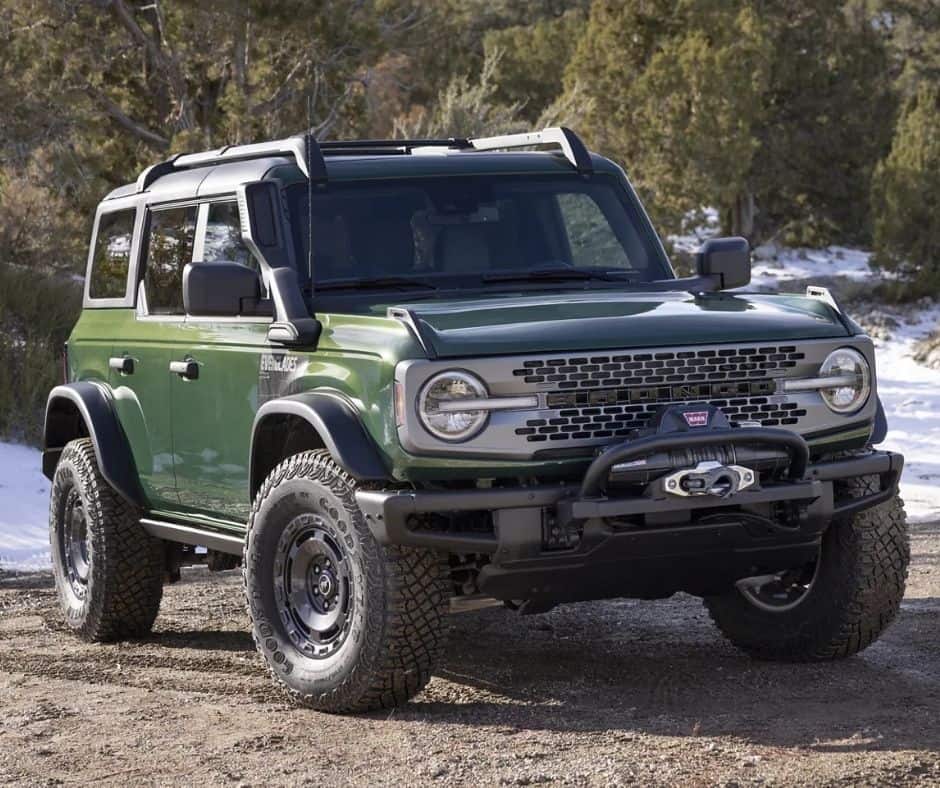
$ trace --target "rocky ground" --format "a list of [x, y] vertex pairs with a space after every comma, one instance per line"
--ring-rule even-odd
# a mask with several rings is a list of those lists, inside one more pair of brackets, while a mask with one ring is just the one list
[[541, 617], [521, 618], [500, 608], [452, 616], [450, 649], [430, 685], [411, 705], [391, 713], [356, 717], [332, 717], [288, 706], [272, 687], [248, 636], [238, 574], [189, 570], [182, 583], [168, 588], [155, 634], [148, 641], [106, 646], [81, 644], [60, 629], [49, 574], [0, 576], [0, 784], [356, 784], [527, 785], [538, 783], [672, 785], [887, 785], [940, 783], [940, 523], [914, 525], [911, 576], [901, 615], [882, 640], [858, 657], [834, 664], [792, 665], [753, 662], [735, 651], [715, 631], [697, 600], [685, 596], [654, 603], [621, 601], [564, 607]]

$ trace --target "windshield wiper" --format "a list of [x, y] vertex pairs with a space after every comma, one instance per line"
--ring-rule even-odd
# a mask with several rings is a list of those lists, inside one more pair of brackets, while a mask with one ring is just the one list
[[395, 276], [388, 276], [384, 277], [328, 280], [314, 285], [314, 291], [348, 289], [383, 289], [387, 288], [406, 289], [437, 289], [436, 285], [415, 278]]
[[553, 266], [526, 270], [485, 273], [481, 277], [484, 282], [541, 281], [581, 281], [594, 280], [615, 282], [620, 281], [634, 281], [637, 277], [636, 272], [622, 271], [609, 271], [601, 269], [596, 269]]

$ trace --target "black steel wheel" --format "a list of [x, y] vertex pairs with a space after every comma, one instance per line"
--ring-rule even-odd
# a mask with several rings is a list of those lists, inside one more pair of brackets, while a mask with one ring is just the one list
[[341, 540], [336, 538], [322, 517], [310, 514], [295, 517], [285, 529], [279, 541], [276, 560], [275, 593], [285, 630], [296, 648], [312, 658], [325, 658], [336, 652], [342, 645], [349, 631], [353, 617], [352, 570], [350, 557]]
[[443, 647], [449, 600], [448, 569], [445, 556], [428, 550], [383, 546], [374, 539], [355, 500], [356, 483], [324, 450], [304, 452], [287, 458], [271, 472], [255, 499], [249, 521], [243, 563], [245, 591], [254, 640], [274, 679], [297, 703], [326, 712], [361, 712], [403, 704], [426, 684]]
[[67, 493], [62, 520], [62, 528], [58, 530], [57, 547], [68, 585], [77, 599], [85, 599], [90, 568], [87, 521], [83, 502], [77, 487], [71, 487]]
[[770, 613], [783, 613], [794, 609], [810, 596], [819, 573], [820, 562], [818, 559], [805, 566], [773, 574], [745, 578], [736, 583], [736, 587], [743, 598], [758, 609]]
[[147, 534], [140, 525], [137, 510], [114, 491], [100, 474], [93, 444], [88, 438], [70, 442], [64, 449], [53, 477], [50, 505], [50, 541], [55, 579], [61, 608], [69, 628], [85, 640], [100, 641], [143, 636], [150, 631], [161, 602], [165, 564], [163, 542]]
[[[747, 579], [723, 594], [705, 598], [705, 604], [715, 624], [732, 643], [756, 658], [786, 661], [822, 661], [854, 655], [875, 641], [896, 616], [903, 598], [910, 554], [905, 514], [901, 500], [897, 497], [883, 504], [831, 523], [823, 536], [818, 560], [813, 564], [782, 573]], [[837, 491], [841, 499], [870, 495], [881, 489], [878, 477], [860, 477], [840, 482]]]

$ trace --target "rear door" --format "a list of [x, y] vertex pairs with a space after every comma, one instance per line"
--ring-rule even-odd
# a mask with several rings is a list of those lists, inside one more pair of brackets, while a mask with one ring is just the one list
[[124, 369], [112, 369], [111, 378], [117, 408], [123, 427], [129, 438], [142, 485], [153, 510], [178, 511], [171, 415], [171, 386], [174, 376], [168, 368], [182, 337], [184, 319], [181, 294], [182, 267], [193, 258], [197, 210], [195, 205], [152, 206], [147, 215], [143, 233], [137, 307], [115, 335], [121, 338], [112, 347], [116, 367], [126, 358]]
[[[242, 524], [247, 521], [249, 503], [249, 459], [251, 432], [259, 398], [259, 375], [263, 355], [270, 349], [266, 338], [271, 317], [190, 317], [186, 318], [180, 343], [174, 347], [174, 360], [196, 363], [197, 377], [174, 376], [171, 387], [175, 472], [180, 503], [188, 512]], [[195, 260], [204, 262], [231, 261], [256, 267], [257, 263], [242, 242], [238, 210], [233, 196], [200, 205]]]

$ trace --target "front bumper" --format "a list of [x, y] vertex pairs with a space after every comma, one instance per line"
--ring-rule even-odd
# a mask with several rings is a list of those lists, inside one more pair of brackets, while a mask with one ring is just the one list
[[[759, 428], [712, 431], [698, 435], [662, 435], [621, 444], [605, 451], [590, 466], [581, 484], [443, 491], [358, 491], [356, 500], [378, 542], [490, 556], [477, 578], [481, 592], [499, 599], [565, 601], [621, 596], [658, 597], [682, 590], [698, 594], [715, 593], [741, 578], [793, 567], [814, 559], [828, 523], [887, 501], [896, 494], [904, 457], [896, 453], [873, 451], [839, 460], [809, 464], [809, 451], [800, 435], [784, 430]], [[670, 496], [650, 484], [643, 495], [622, 497], [605, 494], [601, 489], [613, 466], [654, 451], [672, 448], [677, 443], [702, 445], [761, 443], [786, 450], [790, 457], [788, 476], [784, 480], [739, 492], [727, 498]], [[490, 532], [426, 529], [424, 515], [461, 512], [492, 512], [493, 527]], [[834, 481], [869, 475], [880, 478], [879, 491], [860, 498], [836, 499]], [[546, 544], [546, 534], [570, 532], [577, 529], [577, 543], [568, 549]], [[795, 514], [786, 525], [775, 523], [766, 514], [776, 504]]]

